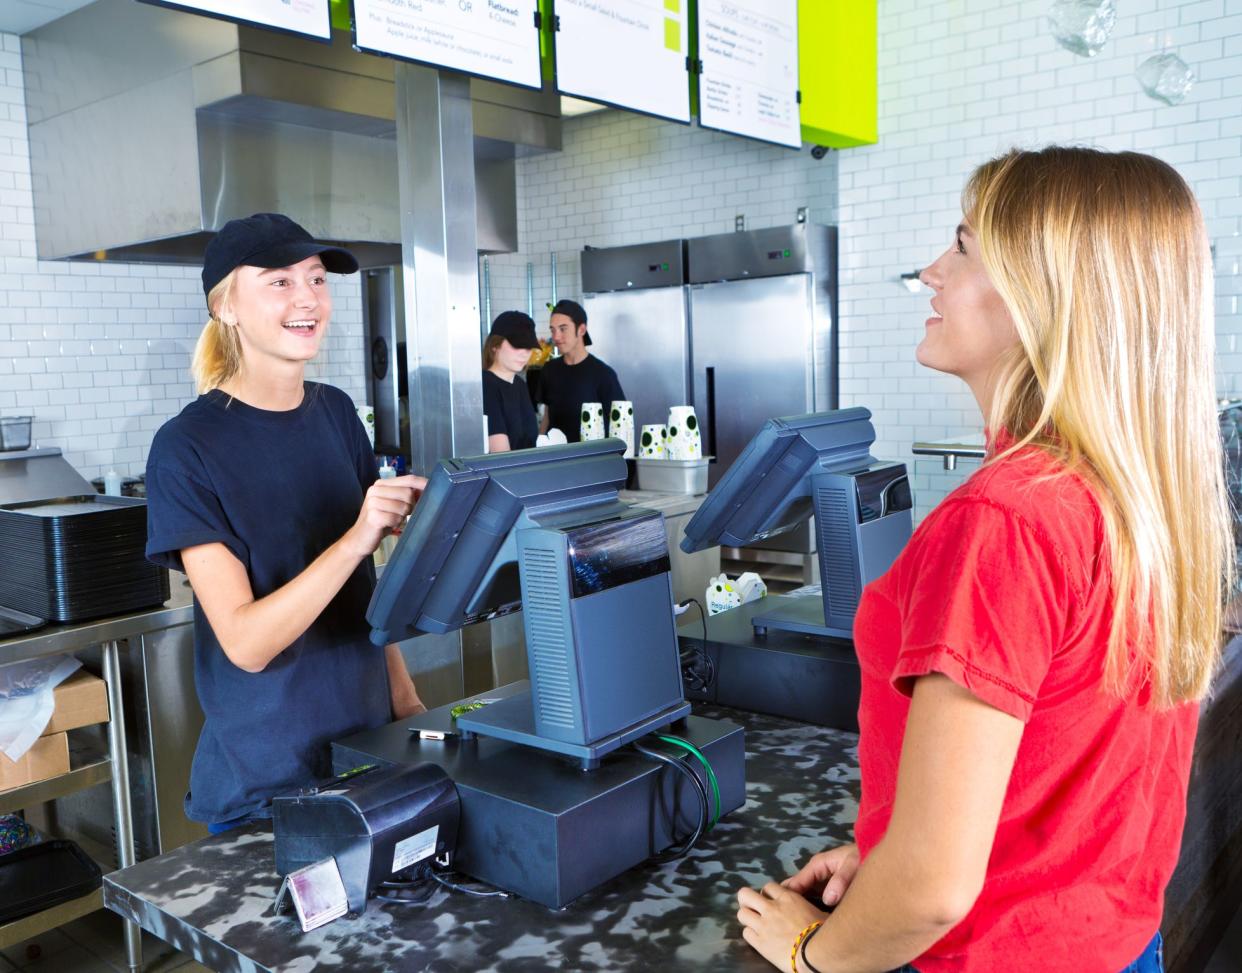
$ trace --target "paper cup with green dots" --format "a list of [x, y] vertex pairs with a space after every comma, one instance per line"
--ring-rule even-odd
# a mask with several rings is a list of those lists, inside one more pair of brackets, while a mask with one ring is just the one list
[[705, 600], [708, 607], [708, 614], [712, 616], [739, 606], [742, 602], [742, 594], [737, 585], [724, 574], [710, 578], [705, 593]]
[[580, 415], [580, 440], [584, 441], [599, 440], [605, 438], [603, 404], [596, 402], [587, 402], [582, 404]]
[[634, 417], [633, 403], [623, 400], [618, 400], [610, 403], [608, 430], [608, 436], [620, 439], [626, 443], [625, 458], [634, 458], [635, 454]]
[[667, 457], [671, 459], [685, 460], [702, 458], [701, 431], [692, 405], [674, 406], [670, 411], [667, 424]]
[[642, 426], [639, 442], [639, 455], [645, 459], [661, 459], [666, 458], [666, 427], [661, 424], [647, 424]]

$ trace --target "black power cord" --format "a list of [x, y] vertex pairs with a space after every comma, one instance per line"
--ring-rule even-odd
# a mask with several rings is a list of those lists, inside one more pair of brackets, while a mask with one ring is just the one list
[[[437, 884], [447, 889], [476, 897], [493, 897], [510, 898], [511, 893], [496, 889], [479, 889], [449, 880], [428, 863], [424, 862], [398, 873], [388, 880], [379, 884], [375, 896], [379, 900], [401, 904], [423, 904], [431, 897]], [[397, 878], [407, 874], [410, 878]]]
[[700, 647], [683, 650], [679, 654], [681, 663], [683, 679], [690, 690], [696, 692], [705, 692], [713, 685], [715, 678], [714, 668], [707, 647], [707, 634], [706, 613], [701, 603], [695, 597], [679, 602], [677, 607], [685, 609], [692, 604], [699, 610], [702, 628], [702, 635]]
[[[657, 860], [663, 863], [682, 859], [691, 851], [707, 826], [709, 817], [709, 803], [705, 784], [699, 778], [695, 772], [681, 759], [646, 747], [635, 741], [632, 745], [636, 751], [653, 761], [672, 767], [679, 773], [689, 778], [699, 799], [700, 813], [698, 821], [692, 834], [681, 846], [666, 851]], [[674, 816], [670, 829], [670, 833], [675, 833], [676, 820]]]

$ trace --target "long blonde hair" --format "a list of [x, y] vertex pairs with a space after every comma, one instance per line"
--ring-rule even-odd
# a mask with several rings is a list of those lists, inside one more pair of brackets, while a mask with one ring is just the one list
[[1154, 703], [1161, 708], [1205, 696], [1220, 660], [1224, 595], [1233, 582], [1234, 555], [1215, 401], [1213, 288], [1209, 247], [1200, 210], [1187, 184], [1168, 164], [1142, 154], [1054, 146], [1040, 151], [1014, 151], [982, 166], [971, 176], [963, 196], [963, 211], [973, 228], [987, 272], [1013, 318], [1022, 345], [1000, 364], [988, 426], [1011, 431], [1017, 441], [997, 459], [1027, 445], [1044, 449], [1091, 483], [1103, 513], [1115, 595], [1104, 685], [1116, 695], [1149, 678]]
[[199, 394], [218, 388], [235, 375], [240, 369], [242, 361], [242, 349], [236, 327], [225, 324], [219, 317], [222, 306], [231, 299], [237, 273], [235, 268], [211, 289], [207, 298], [209, 317], [197, 341], [191, 364], [191, 372]]

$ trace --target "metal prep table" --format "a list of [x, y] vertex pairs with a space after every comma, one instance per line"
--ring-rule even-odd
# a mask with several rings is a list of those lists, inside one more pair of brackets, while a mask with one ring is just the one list
[[[0, 814], [49, 801], [110, 781], [115, 825], [117, 862], [123, 868], [135, 863], [135, 851], [120, 661], [123, 640], [192, 622], [191, 592], [173, 574], [172, 597], [163, 607], [81, 623], [49, 626], [38, 631], [0, 640], [0, 665], [60, 654], [70, 654], [98, 646], [102, 649], [102, 675], [106, 684], [110, 716], [107, 726], [107, 755], [82, 749], [72, 751], [70, 773], [0, 792]], [[78, 899], [0, 926], [0, 948], [25, 939], [103, 907], [101, 889]], [[124, 923], [127, 962], [132, 972], [141, 968], [141, 933], [135, 924]]]

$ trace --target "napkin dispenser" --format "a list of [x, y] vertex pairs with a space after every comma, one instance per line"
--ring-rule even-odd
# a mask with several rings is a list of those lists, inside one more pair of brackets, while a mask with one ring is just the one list
[[348, 898], [350, 913], [363, 914], [369, 893], [395, 873], [429, 859], [444, 866], [450, 864], [456, 844], [460, 814], [459, 800], [455, 785], [440, 767], [427, 763], [380, 768], [368, 767], [352, 771], [317, 786], [274, 798], [273, 809], [276, 869], [281, 876], [330, 857], [336, 861]]

